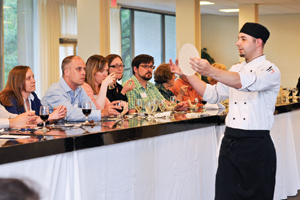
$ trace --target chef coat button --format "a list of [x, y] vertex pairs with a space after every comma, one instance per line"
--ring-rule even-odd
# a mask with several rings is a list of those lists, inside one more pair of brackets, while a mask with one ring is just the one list
[[235, 118], [232, 119], [235, 120]]
[[246, 104], [246, 102], [243, 103]]
[[245, 120], [245, 118], [242, 119]]
[[252, 70], [249, 71], [252, 72]]
[[236, 104], [237, 104], [237, 102], [233, 102]]

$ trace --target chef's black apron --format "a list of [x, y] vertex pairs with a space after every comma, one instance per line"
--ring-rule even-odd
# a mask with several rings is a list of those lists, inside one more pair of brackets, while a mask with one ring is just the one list
[[216, 183], [215, 200], [273, 200], [275, 184], [276, 164], [276, 152], [268, 130], [243, 130], [226, 127], [225, 133], [221, 144], [218, 167], [216, 178]]

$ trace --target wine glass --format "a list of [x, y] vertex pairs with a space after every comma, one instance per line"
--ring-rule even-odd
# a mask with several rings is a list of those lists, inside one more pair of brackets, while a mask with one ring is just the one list
[[135, 109], [137, 110], [138, 114], [138, 118], [140, 118], [140, 111], [142, 110], [143, 106], [142, 99], [135, 99]]
[[84, 103], [83, 101], [82, 107], [82, 111], [85, 116], [86, 119], [84, 123], [86, 124], [90, 122], [88, 122], [88, 117], [90, 114], [92, 109], [90, 108], [92, 108], [91, 103], [90, 101], [85, 101]]
[[123, 107], [121, 99], [120, 101], [118, 101], [116, 105], [122, 108], [120, 109], [115, 109], [119, 112], [118, 119], [122, 119], [122, 115], [121, 114], [123, 110]]
[[145, 103], [145, 109], [147, 113], [149, 118], [151, 118], [151, 115], [153, 111], [154, 106], [155, 106], [153, 102], [154, 101], [148, 100], [146, 100]]
[[158, 108], [159, 100], [155, 98], [154, 98], [151, 100], [153, 105], [152, 110], [152, 114], [154, 115]]
[[48, 120], [49, 116], [49, 107], [47, 106], [41, 106], [40, 109], [40, 118], [42, 119], [43, 123], [43, 128], [40, 130], [44, 131], [48, 131], [48, 129], [46, 127], [46, 121]]
[[176, 102], [176, 96], [171, 96], [170, 98], [170, 102], [173, 107], [172, 113], [173, 112], [174, 114], [174, 109], [177, 103]]
[[166, 109], [166, 102], [163, 98], [163, 100], [159, 100], [159, 104], [158, 104], [161, 111], [162, 112], [164, 112]]

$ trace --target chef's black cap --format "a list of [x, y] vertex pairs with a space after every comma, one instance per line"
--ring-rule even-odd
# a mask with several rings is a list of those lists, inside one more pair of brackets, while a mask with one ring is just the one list
[[240, 33], [244, 33], [253, 37], [257, 39], [259, 38], [262, 39], [262, 40], [265, 44], [266, 42], [269, 37], [270, 33], [267, 28], [262, 25], [257, 23], [252, 23], [248, 22], [244, 24], [240, 31]]

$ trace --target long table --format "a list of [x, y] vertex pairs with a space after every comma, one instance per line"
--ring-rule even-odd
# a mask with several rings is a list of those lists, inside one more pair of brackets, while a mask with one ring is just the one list
[[[24, 179], [29, 179], [35, 182], [42, 199], [52, 200], [57, 199], [75, 200], [94, 199], [163, 199], [197, 199], [210, 200], [214, 199], [214, 187], [219, 145], [225, 128], [224, 123], [224, 115], [209, 116], [192, 119], [188, 119], [183, 115], [179, 114], [173, 119], [158, 123], [152, 123], [148, 121], [129, 121], [121, 127], [116, 127], [112, 124], [108, 123], [98, 127], [90, 127], [85, 130], [80, 129], [51, 132], [46, 135], [47, 141], [38, 141], [0, 148], [0, 170], [3, 177], [14, 177]], [[277, 172], [276, 177], [275, 200], [283, 199], [289, 196], [295, 195], [300, 187], [300, 137], [299, 128], [300, 110], [296, 110], [300, 104], [290, 104], [277, 107], [277, 112], [274, 125], [271, 131], [271, 135], [275, 145], [277, 156]]]

